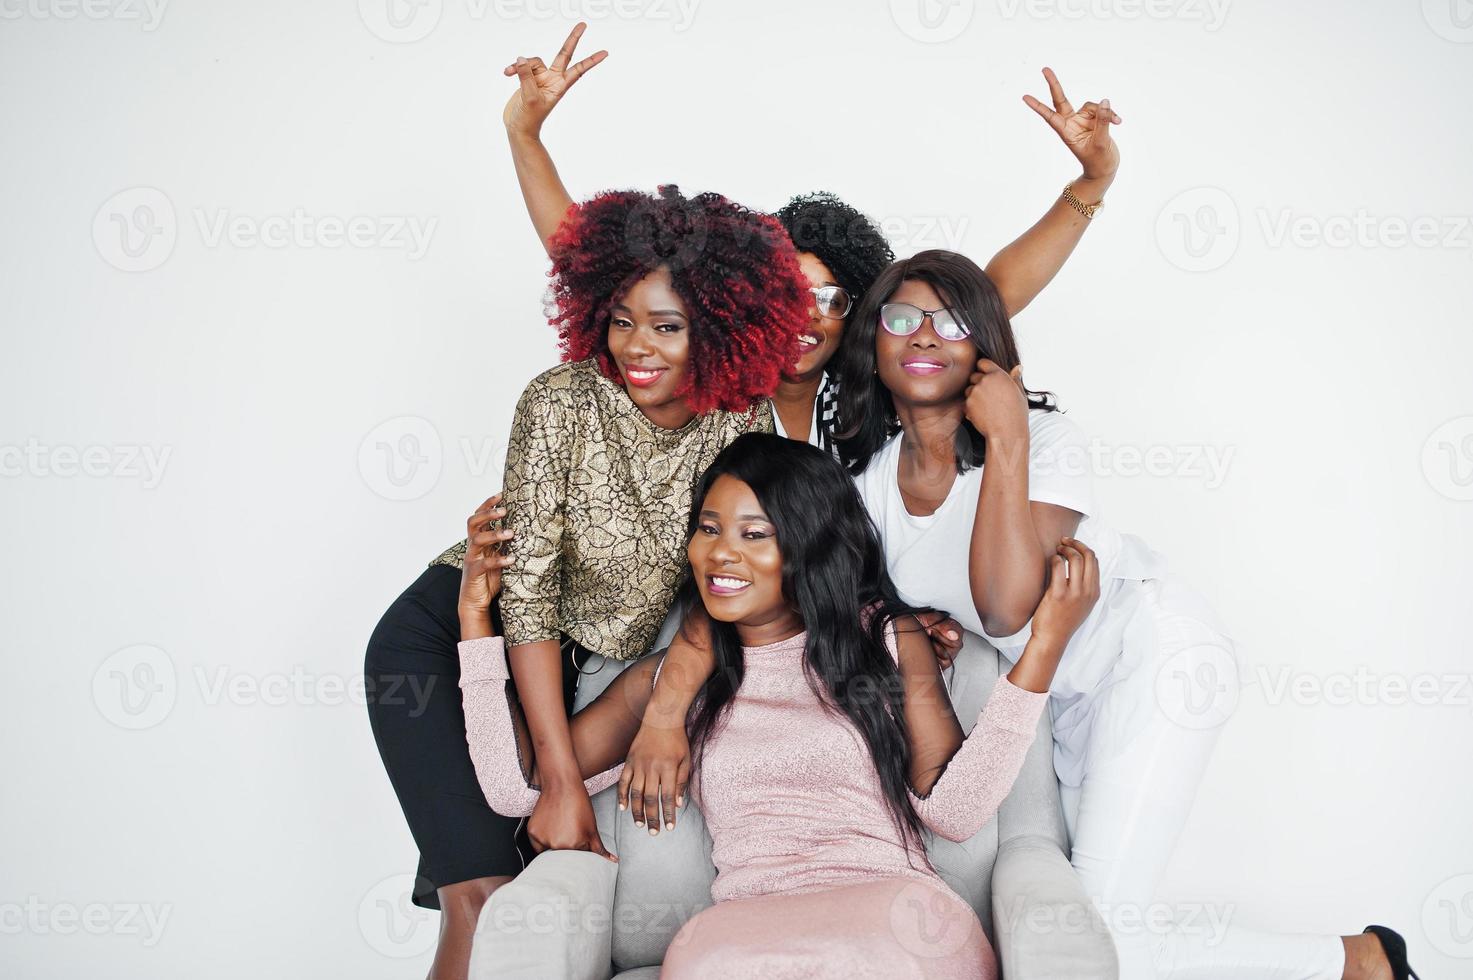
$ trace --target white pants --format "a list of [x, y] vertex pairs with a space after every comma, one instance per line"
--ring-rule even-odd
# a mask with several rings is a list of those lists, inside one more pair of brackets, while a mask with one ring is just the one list
[[[1236, 663], [1222, 653], [1232, 647], [1219, 630], [1195, 616], [1201, 601], [1178, 582], [1162, 580], [1133, 614], [1160, 617], [1162, 646], [1155, 664], [1149, 720], [1123, 745], [1090, 745], [1090, 762], [1081, 785], [1062, 787], [1064, 813], [1072, 845], [1072, 863], [1111, 929], [1119, 955], [1122, 980], [1243, 980], [1339, 980], [1345, 968], [1340, 937], [1268, 933], [1232, 926], [1229, 906], [1168, 907], [1156, 903], [1157, 887], [1183, 827], [1221, 728], [1237, 699]], [[1091, 738], [1104, 738], [1126, 727], [1102, 716]]]

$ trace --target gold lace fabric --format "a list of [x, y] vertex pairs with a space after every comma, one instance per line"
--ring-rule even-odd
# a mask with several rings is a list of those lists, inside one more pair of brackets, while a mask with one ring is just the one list
[[[675, 430], [662, 429], [646, 419], [619, 385], [603, 376], [594, 360], [561, 364], [531, 381], [518, 402], [508, 447], [503, 488], [506, 524], [517, 532], [512, 546], [516, 562], [504, 572], [500, 608], [509, 647], [568, 636], [590, 650], [614, 659], [627, 660], [643, 655], [664, 621], [685, 564], [686, 530], [694, 484], [723, 448], [747, 431], [773, 432], [770, 405], [765, 401], [744, 413], [710, 412]], [[462, 567], [465, 541], [446, 550], [431, 563]]]

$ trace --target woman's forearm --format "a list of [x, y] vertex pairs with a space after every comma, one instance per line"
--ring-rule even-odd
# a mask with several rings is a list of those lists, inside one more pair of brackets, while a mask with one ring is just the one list
[[507, 130], [515, 169], [524, 202], [537, 234], [545, 249], [573, 203], [572, 199], [562, 182], [552, 158], [538, 136]]
[[508, 652], [508, 662], [530, 736], [540, 782], [545, 790], [562, 790], [583, 782], [573, 745], [563, 694], [561, 651], [558, 641], [546, 640], [512, 647]]
[[710, 637], [710, 622], [702, 608], [688, 615], [669, 646], [657, 677], [651, 697], [644, 713], [644, 724], [666, 728], [683, 727], [690, 707], [701, 689], [715, 669], [715, 659]]
[[[1060, 271], [1082, 238], [1091, 221], [1060, 197], [1056, 198], [1042, 218], [1020, 236], [997, 253], [984, 270], [998, 288], [1010, 317], [1015, 315], [1033, 301]], [[1072, 182], [1072, 192], [1086, 205], [1100, 204], [1114, 178], [1111, 174], [1106, 177], [1081, 176]]]
[[1002, 637], [1015, 633], [1026, 624], [1043, 595], [1047, 582], [1047, 559], [1035, 530], [1028, 494], [1028, 442], [1026, 436], [1019, 440], [989, 439], [969, 552], [969, 578], [973, 600], [981, 623], [991, 636]]

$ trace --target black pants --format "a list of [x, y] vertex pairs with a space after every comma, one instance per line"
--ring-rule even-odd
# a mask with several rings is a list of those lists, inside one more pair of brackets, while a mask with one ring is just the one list
[[[459, 680], [459, 624], [457, 605], [461, 572], [451, 566], [430, 566], [386, 611], [369, 639], [364, 668], [369, 719], [377, 746], [421, 856], [412, 899], [417, 906], [439, 909], [436, 888], [480, 877], [516, 875], [533, 855], [519, 819], [497, 815], [484, 800], [469, 754]], [[565, 702], [570, 711], [578, 674], [571, 664], [563, 665]], [[493, 603], [491, 620], [499, 635], [501, 628], [499, 610]], [[575, 664], [586, 660], [587, 653], [579, 649]]]

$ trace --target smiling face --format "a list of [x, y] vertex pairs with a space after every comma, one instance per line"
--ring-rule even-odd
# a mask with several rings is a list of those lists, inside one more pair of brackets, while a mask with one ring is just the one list
[[[876, 327], [876, 364], [880, 380], [896, 400], [915, 405], [937, 405], [960, 400], [980, 356], [977, 348], [969, 338], [950, 342], [936, 335], [931, 318], [927, 317], [916, 333], [904, 337], [893, 335], [880, 326]], [[946, 305], [930, 283], [907, 279], [893, 292], [886, 302], [909, 303], [925, 310], [938, 310]]]
[[685, 382], [689, 366], [690, 317], [687, 306], [672, 287], [668, 270], [660, 268], [641, 279], [611, 306], [607, 341], [610, 354], [620, 373], [627, 391], [638, 408], [655, 424], [665, 428], [679, 428], [695, 417], [683, 398], [675, 394]]
[[[821, 372], [837, 351], [843, 334], [845, 319], [822, 316], [818, 311], [810, 293], [809, 321], [799, 340], [799, 359], [786, 375], [793, 380], [808, 379]], [[833, 286], [839, 285], [830, 268], [812, 252], [799, 252], [798, 256], [800, 269], [812, 287]]]
[[712, 484], [702, 504], [698, 523], [687, 550], [692, 572], [707, 611], [713, 619], [736, 624], [745, 645], [761, 645], [801, 631], [801, 619], [783, 595], [783, 562], [777, 539], [777, 530], [748, 484], [730, 475], [722, 475]]

